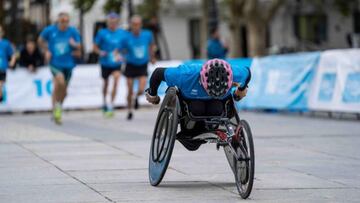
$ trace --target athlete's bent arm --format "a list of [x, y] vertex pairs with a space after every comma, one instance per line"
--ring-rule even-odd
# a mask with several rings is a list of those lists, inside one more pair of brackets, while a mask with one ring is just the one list
[[70, 46], [74, 49], [80, 50], [81, 48], [81, 43], [77, 41], [72, 37], [69, 39], [69, 42]]
[[251, 72], [249, 68], [247, 68], [248, 74], [246, 78], [245, 83], [241, 86], [239, 83], [233, 82], [233, 86], [236, 87], [237, 87], [233, 94], [233, 96], [234, 100], [238, 101], [245, 97], [247, 93], [248, 85], [249, 81], [250, 83], [251, 77]]
[[45, 39], [41, 36], [39, 36], [38, 39], [38, 44], [41, 50], [44, 52], [48, 51], [48, 44], [46, 39]]
[[12, 69], [14, 69], [16, 64], [16, 55], [14, 52], [11, 56], [10, 62], [9, 63], [9, 67]]
[[151, 76], [150, 81], [150, 86], [146, 91], [146, 97], [147, 101], [153, 104], [158, 104], [160, 101], [160, 99], [158, 95], [157, 94], [158, 89], [162, 81], [165, 81], [165, 72], [166, 68], [157, 68], [153, 73]]
[[93, 51], [100, 56], [105, 56], [108, 54], [106, 52], [101, 50], [99, 46], [96, 44], [94, 44], [93, 47]]
[[45, 63], [49, 63], [50, 62], [51, 54], [49, 50], [48, 49], [48, 44], [46, 39], [45, 39], [41, 36], [39, 36], [38, 40], [38, 44], [44, 55], [45, 61]]
[[72, 31], [72, 35], [69, 40], [68, 42], [72, 49], [73, 49], [72, 54], [73, 57], [81, 58], [82, 54], [82, 50], [81, 37], [79, 32], [75, 29], [71, 29]]
[[157, 47], [155, 44], [156, 43], [151, 43], [150, 47], [149, 48], [150, 57], [150, 61], [153, 65], [156, 61], [156, 52], [155, 54]]

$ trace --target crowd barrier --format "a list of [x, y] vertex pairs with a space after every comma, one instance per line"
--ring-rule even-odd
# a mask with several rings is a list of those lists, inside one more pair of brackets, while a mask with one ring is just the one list
[[252, 63], [251, 68], [252, 78], [249, 84], [248, 96], [239, 104], [241, 108], [254, 109], [266, 109], [289, 110], [298, 110], [303, 111], [309, 108], [307, 103], [313, 78], [319, 59], [320, 53], [316, 52], [312, 53], [302, 53], [283, 55], [270, 56], [261, 58], [255, 58]]
[[[51, 109], [52, 76], [48, 67], [40, 67], [36, 73], [31, 73], [23, 68], [19, 68], [14, 71], [8, 70], [6, 84], [3, 90], [5, 101], [0, 104], [0, 112], [11, 112], [34, 111], [42, 111]], [[84, 109], [101, 107], [103, 103], [102, 98], [102, 80], [100, 76], [100, 66], [95, 64], [96, 65], [79, 65], [74, 69], [72, 78], [68, 88], [68, 94], [64, 104], [64, 109]], [[118, 93], [115, 100], [115, 106], [125, 106], [127, 93], [126, 78], [122, 76], [118, 85]], [[149, 65], [149, 73], [151, 74], [155, 67], [177, 67], [182, 61], [161, 61], [154, 65]], [[162, 84], [159, 91], [163, 95], [166, 89], [165, 84]], [[141, 104], [145, 104], [145, 98], [141, 97], [138, 102]], [[136, 81], [134, 89], [138, 87]], [[110, 77], [110, 85], [112, 85], [112, 81]]]
[[[227, 60], [233, 65], [250, 67], [252, 74], [252, 79], [249, 85], [248, 96], [237, 104], [240, 108], [251, 109], [267, 109], [305, 111], [311, 110], [316, 111], [345, 112], [360, 113], [360, 49], [346, 49], [342, 50], [331, 50], [320, 52], [312, 52], [270, 56], [259, 58], [231, 59]], [[34, 75], [23, 69], [8, 72], [8, 76], [4, 90], [6, 101], [0, 104], [0, 112], [11, 111], [27, 111], [50, 110], [51, 106], [52, 77], [48, 68], [41, 68]], [[68, 92], [68, 96], [63, 107], [67, 109], [92, 108], [99, 108], [102, 104], [102, 98], [101, 94], [102, 82], [100, 75], [100, 69], [98, 65], [79, 65], [74, 71]], [[157, 67], [175, 67], [183, 63], [203, 63], [205, 60], [189, 60], [187, 61], [162, 61], [149, 66], [149, 74]], [[126, 106], [126, 79], [122, 77], [118, 87], [119, 91], [114, 105], [121, 106]], [[161, 84], [159, 93], [163, 97], [167, 85]], [[139, 104], [145, 104], [145, 99], [141, 96]]]

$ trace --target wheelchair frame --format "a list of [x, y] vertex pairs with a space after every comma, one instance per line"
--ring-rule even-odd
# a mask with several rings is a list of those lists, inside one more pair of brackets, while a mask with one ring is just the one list
[[[240, 196], [245, 199], [250, 195], [252, 189], [254, 177], [255, 158], [254, 153], [254, 147], [251, 130], [249, 125], [245, 120], [241, 120], [237, 112], [236, 106], [232, 98], [227, 99], [224, 105], [225, 111], [221, 116], [196, 116], [192, 115], [185, 100], [181, 96], [178, 90], [174, 87], [170, 87], [167, 91], [164, 99], [161, 105], [154, 130], [150, 151], [149, 160], [149, 179], [151, 185], [156, 186], [161, 182], [169, 164], [177, 135], [178, 126], [181, 120], [187, 117], [191, 121], [203, 121], [208, 128], [208, 131], [193, 137], [192, 140], [203, 141], [209, 143], [216, 143], [216, 149], [223, 147], [227, 159], [235, 177], [235, 182]], [[216, 129], [212, 129], [208, 126], [217, 126]]]

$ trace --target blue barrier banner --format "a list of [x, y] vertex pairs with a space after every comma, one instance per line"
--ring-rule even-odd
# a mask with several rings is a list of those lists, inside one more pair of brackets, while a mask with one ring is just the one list
[[320, 54], [319, 52], [313, 52], [311, 53], [303, 53], [283, 55], [270, 56], [262, 58], [255, 58], [253, 61], [251, 66], [252, 78], [250, 82], [247, 97], [238, 104], [242, 108], [273, 109], [288, 110], [308, 110], [308, 96], [310, 87], [315, 70], [319, 60]]

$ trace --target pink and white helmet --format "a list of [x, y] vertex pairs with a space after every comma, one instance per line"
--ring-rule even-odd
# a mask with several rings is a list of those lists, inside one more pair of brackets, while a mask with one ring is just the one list
[[208, 94], [210, 96], [216, 98], [220, 98], [224, 96], [230, 89], [232, 87], [233, 79], [233, 73], [230, 64], [224, 60], [220, 59], [212, 59], [204, 63], [200, 72], [201, 82], [202, 85]]

